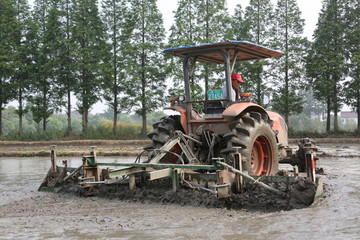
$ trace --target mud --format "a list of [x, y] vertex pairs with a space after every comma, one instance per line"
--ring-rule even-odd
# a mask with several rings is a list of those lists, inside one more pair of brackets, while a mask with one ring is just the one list
[[92, 188], [80, 188], [76, 181], [69, 181], [65, 184], [54, 189], [55, 192], [60, 193], [74, 194], [80, 196], [93, 196], [111, 199], [116, 199], [141, 203], [152, 203], [169, 204], [196, 206], [211, 208], [243, 209], [255, 211], [274, 211], [298, 209], [310, 206], [313, 202], [316, 189], [315, 185], [310, 181], [304, 178], [300, 178], [294, 183], [290, 183], [287, 187], [285, 183], [270, 183], [270, 185], [284, 192], [284, 196], [280, 196], [253, 183], [247, 183], [244, 189], [244, 193], [238, 194], [233, 194], [230, 198], [218, 199], [214, 193], [197, 189], [193, 189], [184, 184], [176, 193], [172, 189], [172, 182], [168, 180], [157, 180], [137, 188], [135, 191], [131, 191], [127, 183], [112, 185], [102, 185]]

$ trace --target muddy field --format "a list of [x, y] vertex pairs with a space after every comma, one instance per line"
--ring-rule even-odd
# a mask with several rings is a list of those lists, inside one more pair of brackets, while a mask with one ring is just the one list
[[[319, 165], [324, 168], [326, 174], [323, 178], [327, 188], [326, 197], [307, 208], [285, 211], [268, 212], [244, 210], [229, 210], [225, 207], [215, 208], [177, 204], [171, 204], [134, 200], [105, 199], [100, 197], [82, 197], [72, 194], [61, 194], [41, 192], [36, 191], [50, 166], [49, 158], [38, 158], [0, 157], [0, 239], [157, 239], [359, 239], [360, 233], [360, 159], [360, 145], [356, 143], [342, 143], [338, 141], [334, 143], [319, 143], [321, 157]], [[73, 168], [82, 163], [78, 158], [70, 158], [69, 162]], [[124, 160], [128, 159], [113, 158], [113, 160]]]

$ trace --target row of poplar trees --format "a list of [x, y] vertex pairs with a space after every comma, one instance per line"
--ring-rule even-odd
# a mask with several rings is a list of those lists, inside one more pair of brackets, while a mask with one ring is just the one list
[[[286, 55], [278, 60], [249, 62], [237, 65], [235, 71], [241, 73], [247, 82], [244, 90], [253, 93], [255, 102], [262, 104], [265, 92], [274, 92], [272, 107], [284, 115], [287, 122], [290, 114], [302, 111], [302, 100], [298, 90], [313, 86], [317, 99], [327, 103], [328, 117], [332, 110], [335, 114], [334, 128], [337, 129], [337, 113], [343, 101], [359, 109], [359, 27], [358, 18], [359, 1], [341, 0], [324, 0], [313, 44], [303, 37], [304, 21], [301, 16], [296, 0], [278, 0], [275, 6], [268, 0], [252, 0], [244, 10], [240, 4], [236, 7], [234, 15], [230, 16], [226, 7], [226, 0], [178, 0], [178, 5], [167, 40], [162, 17], [157, 7], [156, 0], [104, 0], [100, 3], [95, 0], [35, 0], [33, 10], [29, 8], [27, 0], [0, 0], [0, 127], [2, 111], [10, 101], [17, 100], [18, 104], [17, 113], [19, 117], [19, 132], [22, 133], [22, 119], [27, 110], [31, 110], [35, 121], [46, 130], [47, 119], [56, 111], [66, 107], [68, 122], [68, 132], [71, 133], [71, 112], [75, 107], [82, 116], [83, 131], [87, 130], [89, 111], [97, 101], [104, 99], [114, 113], [114, 132], [116, 127], [118, 113], [132, 110], [142, 116], [143, 122], [142, 134], [146, 132], [146, 114], [162, 106], [165, 102], [166, 90], [166, 77], [171, 76], [173, 83], [169, 90], [170, 95], [181, 93], [181, 64], [174, 58], [165, 58], [161, 52], [163, 48], [236, 39], [250, 41], [283, 51]], [[193, 85], [198, 87], [198, 93], [202, 92], [200, 81], [205, 81], [205, 91], [224, 84], [218, 80], [218, 68], [204, 65], [193, 79]], [[73, 93], [78, 101], [74, 104], [71, 99]], [[330, 131], [330, 117], [327, 124]]]

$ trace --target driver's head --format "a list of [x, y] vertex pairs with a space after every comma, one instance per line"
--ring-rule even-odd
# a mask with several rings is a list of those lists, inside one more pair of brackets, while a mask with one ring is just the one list
[[245, 83], [245, 82], [242, 78], [240, 74], [235, 74], [237, 73], [231, 75], [232, 85], [233, 88], [238, 89], [240, 87], [241, 83]]

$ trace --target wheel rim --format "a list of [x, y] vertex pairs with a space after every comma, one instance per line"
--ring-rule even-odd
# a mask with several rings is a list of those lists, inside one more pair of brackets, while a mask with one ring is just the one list
[[[178, 162], [178, 160], [179, 160], [177, 156], [173, 154], [169, 154], [169, 162], [174, 164]], [[177, 154], [180, 154], [182, 151], [181, 147], [177, 144], [169, 151], [172, 152], [173, 152]]]
[[259, 136], [255, 141], [252, 149], [251, 160], [251, 169], [252, 175], [267, 175], [271, 174], [271, 165], [273, 157], [273, 153], [272, 151], [270, 142], [268, 138], [264, 136]]

